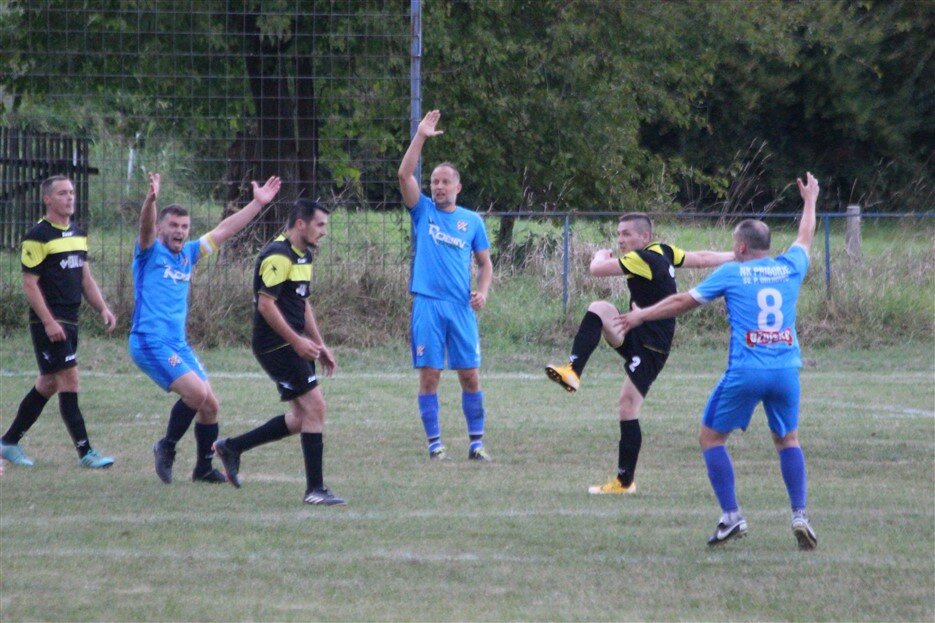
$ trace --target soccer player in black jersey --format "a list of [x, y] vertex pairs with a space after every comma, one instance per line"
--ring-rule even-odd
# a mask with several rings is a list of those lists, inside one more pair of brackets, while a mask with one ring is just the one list
[[[675, 320], [648, 322], [625, 334], [613, 323], [619, 313], [615, 305], [607, 301], [595, 301], [590, 304], [575, 336], [568, 364], [550, 365], [545, 368], [548, 377], [572, 393], [580, 387], [580, 378], [591, 355], [603, 336], [625, 361], [626, 376], [622, 385], [619, 403], [620, 439], [618, 445], [618, 474], [605, 484], [588, 487], [591, 494], [631, 494], [636, 492], [634, 476], [642, 441], [639, 413], [647, 392], [666, 362], [675, 330]], [[655, 303], [676, 291], [675, 267], [696, 268], [714, 267], [734, 259], [734, 252], [687, 252], [677, 247], [655, 241], [652, 220], [644, 213], [627, 213], [620, 218], [617, 230], [619, 257], [610, 249], [597, 250], [590, 264], [590, 274], [600, 277], [625, 276], [630, 294], [630, 305], [644, 307]]]
[[317, 202], [299, 199], [290, 214], [287, 232], [260, 251], [254, 270], [254, 293], [255, 311], [253, 325], [252, 350], [261, 366], [276, 384], [282, 401], [289, 401], [291, 408], [288, 413], [274, 417], [264, 424], [240, 436], [219, 440], [213, 446], [224, 467], [229, 483], [240, 488], [240, 454], [257, 446], [299, 433], [304, 457], [307, 484], [303, 502], [315, 505], [344, 505], [347, 501], [336, 496], [323, 484], [323, 431], [326, 406], [317, 378], [315, 360], [319, 361], [325, 375], [330, 376], [337, 366], [334, 356], [325, 345], [308, 299], [312, 272], [312, 252], [327, 233], [329, 211]]
[[25, 236], [22, 247], [23, 287], [30, 306], [29, 319], [30, 332], [39, 369], [39, 374], [34, 386], [21, 402], [12, 424], [0, 440], [0, 454], [14, 465], [31, 466], [33, 462], [18, 443], [37, 420], [47, 402], [55, 393], [59, 394], [60, 412], [78, 453], [80, 466], [95, 469], [108, 468], [115, 462], [92, 448], [78, 403], [79, 379], [76, 354], [78, 343], [78, 318], [82, 295], [101, 316], [108, 333], [116, 327], [116, 318], [107, 305], [91, 272], [87, 257], [86, 233], [70, 222], [75, 210], [75, 194], [73, 182], [65, 176], [52, 176], [41, 184], [41, 194], [47, 213]]

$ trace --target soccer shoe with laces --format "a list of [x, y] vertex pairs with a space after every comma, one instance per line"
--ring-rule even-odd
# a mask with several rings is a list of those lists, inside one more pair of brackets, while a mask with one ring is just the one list
[[211, 469], [204, 472], [193, 471], [192, 476], [192, 482], [202, 482], [216, 484], [227, 483], [227, 477], [216, 469]]
[[747, 524], [743, 516], [738, 513], [725, 513], [721, 517], [714, 533], [708, 540], [708, 546], [716, 546], [724, 543], [732, 539], [738, 539], [744, 537], [747, 531]]
[[27, 456], [21, 446], [17, 444], [12, 444], [8, 445], [0, 443], [0, 456], [12, 464], [22, 466], [33, 466], [34, 462]]
[[102, 456], [100, 452], [92, 449], [89, 452], [79, 459], [79, 465], [82, 467], [92, 469], [105, 469], [111, 467], [114, 463], [114, 458]]
[[241, 453], [235, 451], [227, 446], [228, 439], [221, 439], [214, 442], [212, 448], [217, 456], [221, 461], [227, 476], [226, 480], [236, 488], [240, 488], [241, 482], [239, 475], [240, 459]]
[[469, 450], [468, 460], [471, 460], [483, 462], [492, 462], [493, 460], [483, 447], [473, 450]]
[[557, 383], [570, 393], [576, 392], [580, 385], [580, 379], [578, 375], [572, 368], [571, 364], [569, 363], [561, 366], [549, 365], [545, 367], [545, 371], [549, 379]]
[[618, 478], [616, 476], [603, 485], [590, 486], [588, 489], [588, 493], [593, 495], [608, 494], [635, 494], [637, 490], [635, 481], [631, 483], [628, 487], [624, 487]]
[[429, 451], [429, 459], [436, 461], [442, 461], [447, 462], [452, 460], [448, 455], [446, 446], [442, 445], [434, 450]]
[[172, 481], [172, 469], [176, 453], [174, 448], [170, 449], [166, 447], [163, 440], [159, 440], [153, 446], [155, 468], [155, 472], [162, 482], [169, 485]]
[[793, 515], [791, 526], [794, 535], [797, 540], [799, 549], [805, 551], [813, 550], [817, 548], [817, 537], [810, 525], [807, 515], [804, 511], [795, 511]]
[[317, 488], [307, 492], [304, 497], [304, 503], [312, 505], [322, 505], [329, 506], [346, 505], [347, 501], [332, 494], [330, 490], [326, 488]]

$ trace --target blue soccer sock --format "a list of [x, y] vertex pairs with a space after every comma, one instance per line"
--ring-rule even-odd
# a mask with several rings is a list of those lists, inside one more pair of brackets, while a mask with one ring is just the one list
[[736, 512], [739, 508], [736, 498], [734, 471], [730, 457], [724, 445], [712, 447], [704, 451], [703, 455], [707, 469], [708, 477], [723, 513]]
[[418, 397], [418, 405], [426, 437], [429, 443], [429, 452], [433, 451], [441, 447], [439, 417], [439, 403], [437, 394], [420, 394]]
[[483, 391], [473, 392], [462, 392], [462, 409], [465, 417], [470, 443], [470, 450], [475, 451], [479, 449], [483, 446], [482, 439], [484, 433], [485, 415], [485, 411], [483, 407]]
[[792, 511], [804, 510], [806, 506], [807, 475], [804, 455], [800, 447], [788, 447], [779, 451], [780, 467], [790, 500]]

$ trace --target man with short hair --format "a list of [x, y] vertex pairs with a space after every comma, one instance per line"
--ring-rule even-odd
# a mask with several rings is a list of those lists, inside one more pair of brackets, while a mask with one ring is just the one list
[[326, 235], [330, 211], [318, 202], [298, 199], [290, 215], [286, 232], [261, 250], [255, 265], [253, 286], [255, 309], [253, 325], [252, 350], [261, 366], [276, 384], [281, 400], [290, 403], [289, 411], [242, 435], [216, 441], [214, 448], [225, 469], [228, 482], [239, 489], [241, 485], [239, 474], [242, 453], [255, 447], [299, 433], [305, 463], [306, 489], [303, 499], [306, 504], [330, 506], [345, 505], [347, 501], [335, 495], [325, 486], [323, 478], [323, 433], [326, 405], [317, 377], [315, 359], [320, 360], [325, 375], [330, 376], [337, 366], [334, 356], [325, 345], [309, 300], [313, 253], [321, 239]]
[[278, 193], [282, 182], [277, 176], [270, 177], [263, 187], [253, 182], [253, 200], [242, 209], [224, 219], [212, 230], [194, 241], [188, 241], [191, 219], [186, 209], [178, 204], [167, 205], [157, 217], [157, 201], [160, 189], [160, 174], [149, 174], [150, 188], [140, 213], [139, 238], [134, 250], [133, 267], [135, 303], [129, 342], [130, 354], [137, 366], [165, 391], [177, 393], [180, 397], [171, 409], [166, 435], [153, 445], [156, 475], [166, 484], [171, 483], [176, 446], [194, 419], [197, 454], [192, 479], [197, 482], [219, 483], [225, 481], [224, 476], [212, 467], [212, 446], [218, 435], [218, 403], [205, 370], [186, 338], [186, 323], [190, 282], [195, 266], [200, 259], [215, 252], [221, 244], [241, 231]]
[[763, 221], [746, 219], [735, 228], [733, 249], [738, 261], [725, 264], [687, 293], [674, 294], [647, 308], [636, 308], [614, 320], [618, 330], [629, 332], [647, 323], [675, 317], [720, 297], [725, 297], [731, 331], [728, 365], [722, 378], [710, 395], [702, 417], [699, 439], [709, 479], [722, 511], [717, 527], [707, 544], [714, 546], [747, 534], [747, 523], [737, 502], [733, 466], [725, 445], [731, 432], [736, 429], [746, 430], [756, 406], [762, 401], [779, 459], [782, 476], [790, 499], [792, 514], [791, 528], [801, 550], [811, 550], [817, 548], [817, 539], [806, 513], [806, 467], [798, 436], [801, 355], [795, 327], [797, 299], [810, 262], [808, 256], [814, 236], [819, 184], [809, 172], [806, 183], [796, 179], [804, 204], [797, 238], [787, 252], [775, 258], [770, 258], [770, 229]]
[[[400, 164], [398, 175], [403, 200], [410, 212], [414, 250], [410, 288], [413, 298], [411, 325], [411, 347], [413, 367], [419, 370], [418, 406], [428, 444], [429, 459], [449, 460], [447, 450], [441, 439], [437, 390], [447, 354], [448, 367], [456, 370], [462, 390], [462, 406], [469, 438], [468, 459], [483, 462], [492, 460], [483, 445], [485, 414], [478, 370], [482, 358], [476, 313], [486, 305], [493, 272], [486, 229], [479, 215], [456, 204], [461, 188], [459, 171], [449, 162], [440, 163], [431, 173], [431, 198], [421, 193], [421, 183], [415, 176], [423, 145], [428, 138], [444, 134], [436, 128], [441, 115], [437, 109], [423, 117]], [[477, 288], [471, 289], [471, 258], [477, 264]]]
[[[615, 305], [607, 301], [595, 301], [590, 304], [574, 339], [568, 364], [562, 365], [548, 365], [545, 369], [547, 376], [572, 394], [579, 388], [581, 376], [594, 350], [600, 345], [601, 336], [624, 359], [626, 375], [622, 385], [619, 401], [618, 473], [606, 483], [589, 487], [589, 494], [636, 494], [635, 471], [642, 443], [642, 432], [639, 420], [640, 410], [650, 387], [666, 363], [675, 331], [675, 320], [649, 322], [638, 330], [625, 335], [612, 324], [619, 313]], [[618, 256], [609, 248], [596, 251], [590, 265], [591, 274], [598, 277], [625, 277], [630, 294], [630, 305], [648, 306], [676, 292], [675, 267], [694, 268], [714, 267], [735, 258], [732, 252], [687, 252], [677, 247], [659, 242], [655, 239], [652, 220], [644, 213], [627, 213], [620, 217], [617, 228]]]
[[91, 448], [83, 416], [78, 405], [79, 377], [77, 366], [78, 327], [79, 311], [82, 295], [101, 316], [109, 334], [116, 326], [116, 318], [106, 304], [96, 281], [92, 276], [87, 256], [88, 247], [86, 233], [71, 222], [75, 209], [75, 190], [71, 179], [61, 175], [48, 178], [41, 184], [41, 194], [47, 213], [25, 236], [22, 247], [23, 286], [29, 305], [30, 332], [39, 369], [39, 375], [34, 386], [21, 402], [13, 422], [0, 441], [0, 455], [14, 465], [30, 466], [34, 464], [18, 443], [36, 421], [50, 397], [58, 392], [60, 412], [78, 453], [80, 466], [87, 468], [98, 469], [110, 467], [115, 461]]

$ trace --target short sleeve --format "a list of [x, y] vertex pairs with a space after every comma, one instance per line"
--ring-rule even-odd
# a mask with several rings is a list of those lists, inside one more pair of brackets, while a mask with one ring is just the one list
[[37, 273], [39, 265], [42, 263], [46, 256], [46, 247], [39, 241], [27, 239], [23, 241], [22, 246], [21, 260], [23, 269], [23, 272]]
[[705, 304], [709, 303], [715, 299], [722, 296], [726, 293], [730, 277], [735, 272], [736, 263], [729, 263], [719, 267], [695, 287], [688, 292], [698, 303]]
[[489, 240], [487, 234], [485, 224], [483, 220], [480, 216], [476, 216], [478, 223], [477, 230], [472, 241], [472, 251], [477, 252], [486, 250], [490, 248]]
[[283, 284], [288, 279], [292, 263], [289, 258], [278, 254], [272, 254], [263, 259], [258, 270], [258, 274], [262, 284], [259, 289], [260, 292], [274, 298], [278, 298]]

